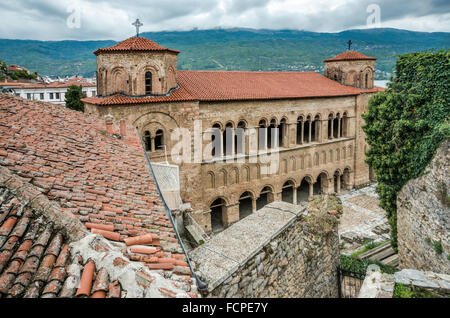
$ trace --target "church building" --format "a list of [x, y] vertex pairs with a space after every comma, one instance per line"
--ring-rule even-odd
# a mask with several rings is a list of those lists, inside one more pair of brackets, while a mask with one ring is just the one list
[[[97, 50], [97, 96], [83, 99], [86, 113], [103, 118], [112, 116], [115, 121], [124, 120], [138, 129], [152, 163], [167, 162], [179, 165], [181, 200], [192, 203], [192, 218], [208, 233], [220, 231], [273, 201], [283, 201], [298, 204], [319, 193], [339, 193], [343, 190], [367, 185], [374, 177], [365, 161], [366, 144], [361, 115], [366, 112], [370, 96], [382, 89], [374, 86], [374, 69], [376, 59], [353, 51], [348, 51], [325, 61], [325, 75], [312, 72], [187, 71], [177, 70], [178, 51], [165, 48], [148, 39], [137, 36], [128, 39], [114, 46]], [[193, 159], [181, 162], [172, 156], [180, 139], [188, 135], [189, 149], [183, 149], [183, 156]], [[277, 149], [277, 169], [267, 174], [267, 156]], [[195, 132], [200, 132], [200, 137], [196, 137]]]

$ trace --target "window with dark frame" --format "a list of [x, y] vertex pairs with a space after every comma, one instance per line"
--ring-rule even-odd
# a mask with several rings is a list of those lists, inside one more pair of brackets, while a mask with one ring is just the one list
[[145, 77], [145, 94], [148, 95], [152, 93], [152, 73], [150, 72], [146, 72]]

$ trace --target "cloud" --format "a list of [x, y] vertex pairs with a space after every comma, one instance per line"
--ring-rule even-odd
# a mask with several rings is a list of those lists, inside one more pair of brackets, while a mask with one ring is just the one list
[[[294, 29], [324, 32], [335, 32], [352, 28], [365, 28], [368, 15], [367, 8], [372, 3], [379, 5], [381, 17], [381, 26], [401, 28], [423, 31], [450, 31], [450, 1], [446, 0], [283, 0], [126, 0], [107, 1], [81, 0], [0, 0], [0, 19], [2, 23], [0, 30], [0, 38], [12, 38], [46, 40], [54, 40], [71, 39], [80, 40], [111, 39], [120, 40], [134, 35], [134, 29], [130, 24], [138, 17], [144, 24], [143, 31], [177, 30], [239, 27], [275, 29]], [[80, 18], [80, 29], [67, 24], [68, 17], [79, 14]]]

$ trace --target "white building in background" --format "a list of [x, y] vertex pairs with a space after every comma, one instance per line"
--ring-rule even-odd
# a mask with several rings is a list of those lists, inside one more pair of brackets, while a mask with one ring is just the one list
[[17, 96], [31, 100], [38, 100], [48, 102], [65, 106], [65, 95], [69, 87], [72, 85], [82, 86], [83, 97], [95, 97], [97, 94], [97, 88], [96, 83], [82, 78], [75, 77], [64, 81], [57, 81], [49, 83], [26, 83], [4, 82], [0, 82], [0, 91], [7, 91]]

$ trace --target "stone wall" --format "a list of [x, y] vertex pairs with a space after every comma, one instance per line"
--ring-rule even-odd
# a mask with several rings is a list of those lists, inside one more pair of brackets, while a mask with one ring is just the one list
[[423, 176], [415, 180], [410, 181], [402, 190], [398, 197], [398, 244], [400, 268], [410, 268], [448, 274], [450, 273], [450, 215], [448, 190], [450, 188], [449, 149], [450, 143], [447, 139], [442, 145], [427, 168]]
[[337, 270], [339, 263], [339, 245], [337, 229], [338, 222], [336, 216], [341, 210], [339, 201], [334, 197], [317, 196], [307, 209], [305, 205], [300, 206], [281, 202], [274, 202], [245, 218], [214, 237], [210, 241], [190, 253], [201, 278], [209, 284], [210, 297], [238, 297], [247, 298], [270, 297], [276, 298], [301, 297], [321, 298], [330, 297], [338, 297]]

